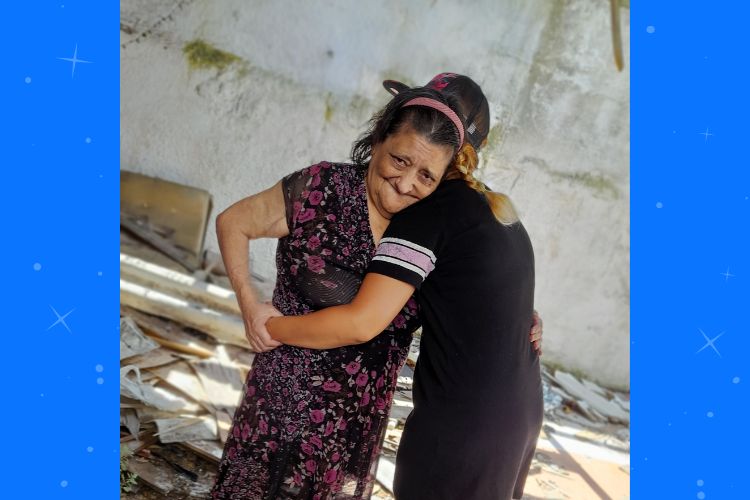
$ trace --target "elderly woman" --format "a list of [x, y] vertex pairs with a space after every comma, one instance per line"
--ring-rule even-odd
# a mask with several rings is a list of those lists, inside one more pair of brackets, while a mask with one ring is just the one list
[[[222, 254], [249, 332], [261, 326], [275, 309], [259, 303], [249, 283], [247, 240], [262, 237], [280, 237], [277, 255], [278, 277], [272, 305], [286, 315], [300, 315], [352, 300], [392, 215], [433, 193], [462, 144], [464, 125], [453, 109], [468, 109], [435, 87], [405, 90], [398, 94], [372, 121], [370, 130], [353, 146], [353, 164], [320, 163], [287, 176], [270, 189], [236, 203], [217, 218], [217, 231]], [[257, 355], [246, 383], [244, 397], [236, 413], [212, 494], [212, 498], [349, 498], [369, 498], [372, 487], [377, 457], [399, 371], [405, 360], [413, 331], [419, 326], [416, 301], [408, 300], [381, 334], [362, 344], [327, 350], [312, 350], [285, 345]], [[256, 352], [267, 349], [249, 336]]]

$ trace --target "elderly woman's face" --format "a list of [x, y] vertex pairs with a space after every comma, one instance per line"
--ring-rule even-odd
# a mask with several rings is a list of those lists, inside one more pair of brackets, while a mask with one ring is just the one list
[[450, 146], [434, 144], [408, 126], [404, 126], [400, 131], [388, 137], [381, 143], [373, 147], [367, 177], [367, 187], [369, 195], [378, 212], [384, 217], [390, 219], [393, 215], [432, 193], [437, 187], [452, 157], [453, 152]]

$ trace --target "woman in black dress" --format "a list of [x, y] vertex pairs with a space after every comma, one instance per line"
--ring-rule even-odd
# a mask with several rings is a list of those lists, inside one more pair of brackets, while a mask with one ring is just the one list
[[534, 259], [529, 237], [506, 196], [490, 192], [471, 175], [478, 161], [471, 145], [466, 143], [448, 170], [446, 179], [431, 196], [394, 216], [382, 239], [358, 293], [350, 304], [329, 308], [304, 316], [271, 318], [266, 324], [273, 339], [288, 344], [317, 349], [368, 342], [394, 317], [416, 289], [424, 329], [414, 380], [414, 409], [406, 423], [397, 459], [395, 490], [398, 500], [425, 499], [496, 499], [521, 498], [543, 417], [541, 376], [538, 357], [527, 338], [532, 322], [534, 287]]

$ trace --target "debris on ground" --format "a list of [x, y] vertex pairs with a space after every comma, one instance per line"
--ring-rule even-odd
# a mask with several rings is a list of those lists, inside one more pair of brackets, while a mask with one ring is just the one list
[[[136, 500], [206, 498], [214, 480], [235, 409], [240, 400], [243, 385], [253, 360], [235, 298], [217, 254], [201, 251], [186, 259], [179, 248], [164, 252], [174, 242], [169, 228], [150, 228], [161, 236], [143, 238], [143, 230], [127, 231], [140, 219], [127, 216], [121, 234], [121, 313], [120, 336], [121, 376], [121, 476], [127, 483], [120, 498]], [[526, 487], [526, 498], [616, 499], [629, 498], [629, 394], [613, 391], [560, 370], [552, 370], [542, 365], [545, 420]], [[406, 419], [413, 408], [411, 393], [420, 340], [418, 332], [400, 375], [381, 451], [373, 499], [391, 500], [397, 450]], [[273, 283], [255, 275], [255, 284], [265, 301], [271, 297]]]

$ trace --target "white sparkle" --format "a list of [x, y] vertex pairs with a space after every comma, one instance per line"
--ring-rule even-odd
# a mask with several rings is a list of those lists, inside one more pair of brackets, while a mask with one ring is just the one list
[[97, 364], [95, 368], [96, 371], [100, 373], [102, 372], [104, 368], [103, 367], [101, 364]]
[[655, 27], [651, 25], [646, 28], [647, 33], [652, 34], [655, 32]]
[[26, 76], [24, 80], [26, 84], [30, 84], [32, 80], [31, 81], [31, 77]]
[[735, 376], [732, 380], [733, 385], [734, 384], [738, 384], [740, 381], [740, 377]]
[[730, 273], [729, 272], [729, 267], [728, 267], [726, 272], [724, 273], [719, 273], [724, 276], [725, 276], [725, 281], [729, 281], [727, 280], [731, 277], [735, 277], [736, 276]]
[[712, 411], [708, 411], [710, 412], [706, 412], [708, 413], [706, 414], [708, 418], [713, 418], [714, 414]]
[[704, 135], [705, 137], [705, 141], [707, 141], [709, 136], [713, 136], [714, 134], [709, 133], [709, 129], [707, 128], [705, 132], [701, 133], [698, 134], [700, 135]]
[[64, 321], [67, 316], [71, 314], [74, 310], [75, 309], [73, 309], [66, 313], [62, 316], [60, 316], [54, 308], [50, 305], [51, 308], [58, 319], [50, 326], [49, 325], [48, 330], [50, 329], [59, 323], [63, 323], [62, 324], [66, 329], [67, 331], [72, 333], [70, 329]]
[[704, 481], [702, 479], [698, 479], [700, 480], [697, 480], [696, 484], [698, 485], [696, 486], [702, 487], [704, 485]]
[[40, 263], [34, 263], [33, 268], [36, 271], [40, 271], [42, 267]]
[[71, 78], [73, 78], [76, 64], [79, 63], [92, 63], [91, 61], [87, 61], [83, 60], [77, 58], [77, 43], [74, 50], [73, 58], [64, 58], [58, 57], [59, 60], [63, 60], [65, 61], [72, 62], [72, 69]]
[[662, 202], [657, 202], [656, 204], [656, 208], [660, 209], [664, 207], [663, 206]]
[[104, 379], [102, 377], [98, 377], [96, 380], [97, 384], [102, 385], [104, 383]]
[[705, 498], [705, 493], [701, 491], [700, 490], [697, 494], [697, 498], [700, 500], [706, 499]]
[[61, 480], [60, 486], [64, 488], [68, 486], [68, 482], [67, 480], [63, 480], [62, 482]]
[[722, 332], [718, 335], [712, 339], [709, 339], [707, 335], [699, 328], [699, 330], [707, 342], [707, 343], [696, 352], [696, 354], [700, 352], [707, 347], [711, 347], [721, 358], [721, 355], [717, 349], [714, 344], [715, 341], [722, 336], [725, 332]]
[[87, 448], [87, 452], [92, 453], [94, 450], [94, 448], [90, 446], [88, 447]]

